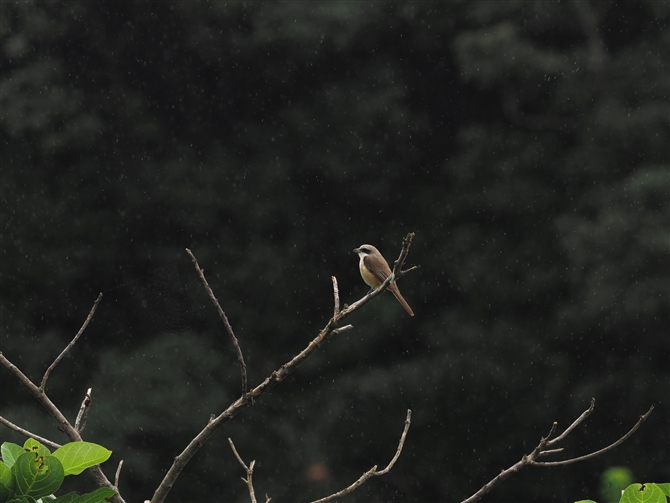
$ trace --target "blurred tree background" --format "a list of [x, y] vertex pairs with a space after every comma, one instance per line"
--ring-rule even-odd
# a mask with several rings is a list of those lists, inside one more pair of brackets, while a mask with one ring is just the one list
[[[95, 400], [84, 437], [114, 450], [107, 474], [124, 458], [120, 488], [127, 500], [149, 499], [168, 466], [193, 435], [240, 393], [236, 356], [183, 248], [192, 248], [239, 337], [253, 386], [306, 345], [332, 314], [331, 274], [338, 278], [343, 302], [353, 302], [366, 292], [352, 248], [371, 242], [392, 262], [407, 231], [417, 232], [407, 265], [422, 265], [399, 285], [417, 317], [410, 318], [387, 293], [351, 319], [354, 329], [335, 338], [285, 382], [221, 430], [199, 453], [170, 494], [170, 501], [248, 501], [241, 470], [225, 442], [230, 435], [246, 462], [256, 459], [255, 490], [280, 502], [318, 498], [349, 484], [374, 464], [384, 465], [394, 454], [407, 407], [415, 411], [405, 450], [391, 475], [370, 481], [353, 495], [352, 501], [456, 501], [467, 496], [534, 447], [555, 420], [564, 428], [596, 398], [596, 409], [584, 427], [568, 438], [566, 458], [600, 448], [622, 435], [654, 403], [656, 411], [638, 433], [613, 452], [582, 464], [523, 472], [492, 492], [485, 501], [567, 501], [599, 497], [600, 475], [611, 466], [627, 466], [636, 481], [666, 482], [669, 476], [670, 243], [669, 2], [658, 1], [538, 2], [1, 2], [1, 351], [35, 381], [76, 332], [100, 290], [105, 296], [84, 337], [49, 379], [51, 398], [73, 418], [89, 385]], [[2, 373], [2, 414], [12, 421], [61, 443], [66, 440], [46, 414], [6, 371]], [[24, 441], [4, 427], [1, 440]]]

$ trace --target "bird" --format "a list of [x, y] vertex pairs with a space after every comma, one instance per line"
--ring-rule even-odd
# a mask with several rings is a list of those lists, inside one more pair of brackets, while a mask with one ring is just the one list
[[[364, 244], [352, 251], [358, 254], [359, 258], [359, 270], [364, 282], [373, 289], [378, 288], [392, 273], [392, 272], [387, 262], [375, 246]], [[394, 283], [390, 283], [388, 288], [404, 308], [408, 312], [410, 316], [414, 316], [414, 313], [399, 291], [398, 286]]]

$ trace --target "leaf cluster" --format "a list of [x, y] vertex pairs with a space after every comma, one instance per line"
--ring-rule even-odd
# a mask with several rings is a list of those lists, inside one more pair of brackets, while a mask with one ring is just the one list
[[66, 476], [81, 474], [85, 469], [104, 462], [111, 456], [112, 452], [99, 445], [88, 442], [69, 442], [51, 453], [49, 449], [30, 437], [22, 446], [5, 441], [0, 448], [2, 459], [0, 463], [0, 503], [42, 503], [49, 500], [58, 503], [102, 503], [115, 494], [113, 490], [106, 488], [100, 488], [88, 494], [79, 495], [74, 491], [58, 497], [52, 496], [60, 488]]

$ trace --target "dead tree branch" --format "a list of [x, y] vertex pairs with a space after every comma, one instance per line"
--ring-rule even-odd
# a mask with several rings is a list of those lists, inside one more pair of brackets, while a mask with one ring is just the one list
[[403, 448], [411, 422], [411, 410], [408, 408], [404, 429], [399, 442], [395, 455], [384, 469], [380, 471], [377, 471], [377, 465], [374, 466], [348, 487], [342, 490], [321, 499], [313, 501], [312, 503], [324, 503], [333, 501], [352, 492], [372, 477], [375, 476], [385, 475], [392, 469], [399, 457]]
[[92, 319], [98, 305], [102, 298], [103, 294], [100, 292], [97, 298], [82, 326], [74, 337], [61, 353], [47, 369], [43, 377], [39, 388], [44, 391], [46, 390], [46, 384], [50, 374], [62, 359], [72, 348], [84, 331]]
[[[176, 456], [171, 466], [153, 495], [151, 503], [160, 503], [164, 501], [179, 475], [186, 465], [215, 431], [234, 417], [244, 408], [250, 405], [277, 384], [281, 382], [289, 375], [306, 359], [326, 342], [335, 335], [351, 328], [351, 325], [340, 327], [342, 321], [385, 290], [390, 282], [398, 279], [417, 267], [413, 267], [405, 271], [401, 271], [410, 248], [414, 233], [410, 233], [403, 239], [402, 248], [399, 258], [394, 265], [393, 273], [381, 286], [358, 301], [342, 310], [331, 318], [315, 338], [301, 351], [289, 361], [276, 370], [261, 383], [248, 392], [243, 394], [216, 417], [209, 420], [207, 424], [191, 441], [180, 454]], [[209, 295], [222, 315], [222, 311], [213, 293], [207, 284]], [[191, 252], [187, 250], [193, 261], [197, 264]], [[199, 275], [201, 270], [197, 265]], [[205, 275], [201, 274], [201, 280]]]
[[120, 460], [115, 474], [115, 482], [114, 482], [117, 493], [118, 491], [121, 470], [124, 462], [123, 460]]
[[25, 436], [29, 438], [32, 438], [49, 447], [53, 449], [57, 449], [63, 446], [62, 445], [40, 436], [33, 433], [20, 427], [1, 416], [0, 417], [0, 423], [15, 431], [20, 434]]
[[92, 404], [92, 388], [88, 388], [84, 399], [81, 404], [79, 412], [76, 418], [74, 428], [80, 433], [85, 429], [88, 413]]
[[333, 315], [334, 317], [338, 315], [340, 311], [340, 305], [339, 290], [337, 280], [335, 276], [331, 277], [333, 283], [334, 303], [334, 313]]
[[255, 464], [255, 460], [252, 460], [249, 466], [246, 465], [237, 451], [233, 442], [231, 438], [228, 438], [228, 441], [235, 456], [238, 461], [242, 466], [245, 469], [247, 477], [246, 476], [246, 480], [243, 476], [242, 479], [247, 486], [250, 496], [251, 503], [257, 503], [252, 481], [252, 477]]
[[187, 247], [186, 251], [190, 257], [201, 279], [210, 299], [214, 305], [225, 327], [231, 341], [235, 349], [241, 373], [242, 383], [242, 394], [247, 395], [247, 370], [243, 355], [238, 340], [226, 315], [208, 283], [204, 275], [204, 270], [201, 269], [196, 258], [193, 254]]
[[593, 458], [617, 447], [630, 437], [641, 425], [649, 416], [654, 411], [654, 406], [651, 406], [649, 410], [645, 414], [641, 416], [636, 424], [622, 437], [608, 446], [604, 448], [594, 452], [578, 457], [566, 460], [551, 462], [538, 462], [533, 460], [532, 465], [537, 466], [561, 466], [587, 460]]
[[545, 448], [553, 445], [562, 440], [590, 415], [594, 407], [595, 399], [592, 399], [589, 408], [585, 411], [559, 436], [549, 441], [549, 439], [556, 429], [557, 423], [553, 423], [549, 433], [546, 437], [542, 437], [537, 447], [530, 454], [522, 456], [522, 459], [510, 467], [504, 470], [481, 488], [474, 494], [461, 503], [473, 503], [480, 500], [483, 496], [489, 492], [503, 481], [520, 471], [527, 466], [560, 466], [590, 459], [610, 450], [621, 444], [634, 433], [653, 411], [653, 406], [643, 415], [639, 419], [632, 429], [618, 440], [605, 448], [583, 456], [566, 460], [554, 462], [540, 462], [535, 460], [541, 456], [561, 452], [563, 448], [547, 450]]

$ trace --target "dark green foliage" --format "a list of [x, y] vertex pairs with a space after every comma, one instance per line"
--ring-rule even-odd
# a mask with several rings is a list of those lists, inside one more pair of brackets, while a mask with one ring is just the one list
[[[148, 499], [171, 462], [195, 433], [240, 393], [240, 378], [234, 352], [183, 248], [194, 251], [239, 338], [253, 386], [305, 346], [332, 315], [331, 275], [338, 277], [343, 304], [366, 293], [352, 249], [366, 242], [376, 245], [391, 263], [406, 232], [417, 232], [408, 263], [422, 268], [401, 281], [401, 290], [417, 315], [411, 320], [390, 295], [384, 295], [351, 320], [354, 325], [302, 365], [292, 377], [230, 423], [203, 448], [169, 496], [173, 500], [246, 500], [240, 468], [225, 442], [230, 435], [246, 461], [256, 459], [255, 491], [285, 502], [320, 497], [349, 484], [374, 464], [384, 465], [393, 455], [407, 407], [415, 412], [406, 447], [391, 477], [373, 479], [356, 493], [356, 501], [454, 501], [467, 496], [534, 447], [555, 420], [565, 428], [596, 398], [596, 409], [584, 427], [571, 435], [566, 457], [598, 449], [622, 435], [653, 403], [657, 409], [635, 436], [605, 457], [559, 469], [527, 471], [495, 491], [495, 501], [573, 500], [599, 487], [599, 475], [609, 466], [628, 466], [636, 480], [663, 480], [670, 468], [668, 445], [670, 229], [669, 21], [668, 2], [211, 2], [79, 2], [2, 4], [0, 304], [2, 351], [36, 381], [79, 328], [100, 290], [105, 295], [87, 332], [50, 378], [49, 393], [72, 419], [89, 385], [95, 400], [84, 436], [124, 454], [121, 491], [128, 500]], [[6, 373], [2, 379], [2, 415], [38, 434], [62, 441], [50, 419]]]

